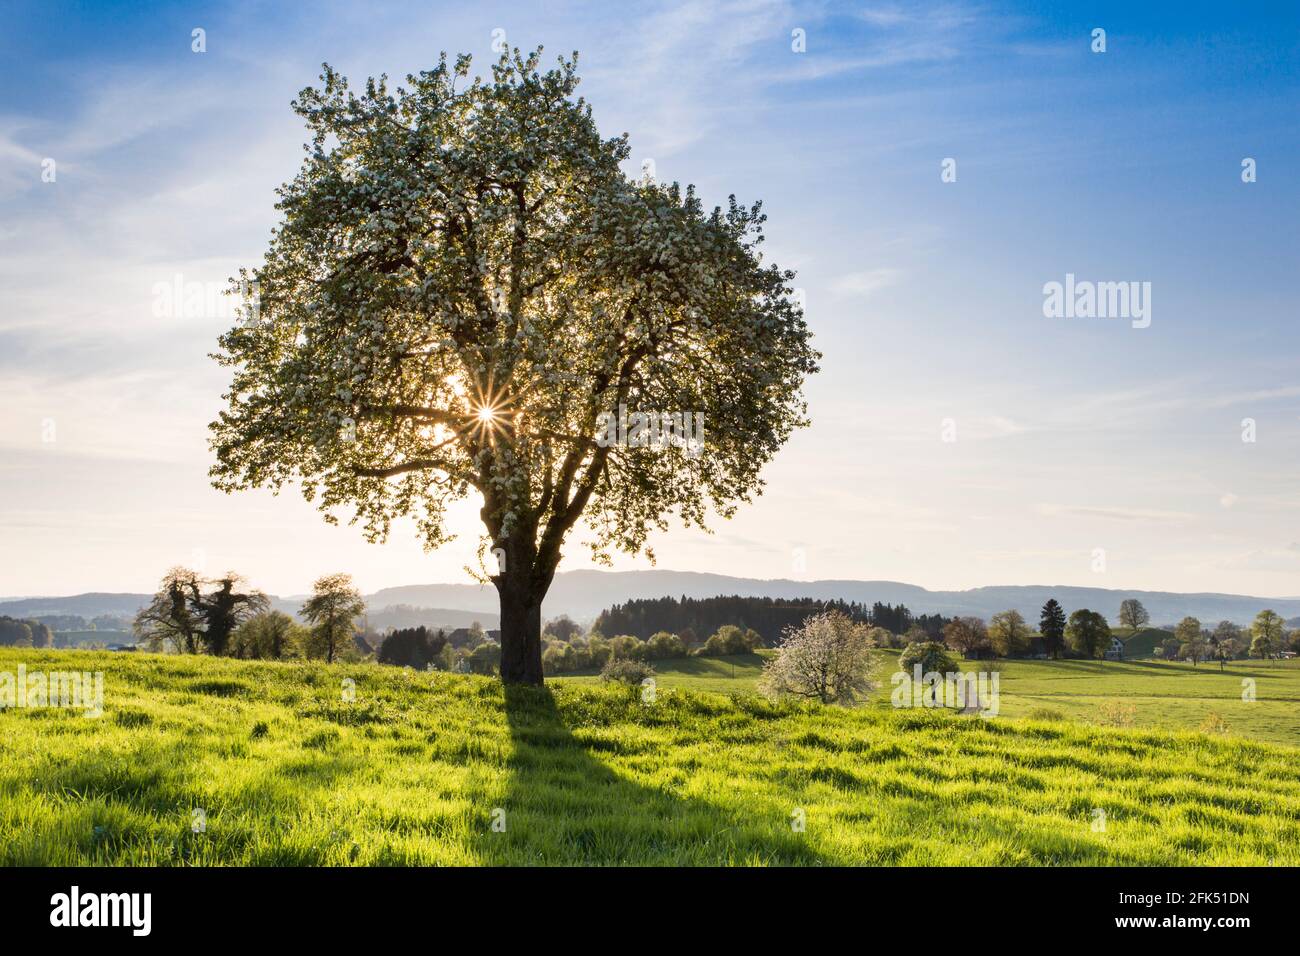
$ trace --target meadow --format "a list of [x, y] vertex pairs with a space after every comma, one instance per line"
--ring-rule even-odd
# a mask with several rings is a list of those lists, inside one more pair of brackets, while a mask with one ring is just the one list
[[[696, 864], [1300, 865], [1300, 750], [1231, 736], [1093, 726], [1069, 720], [992, 719], [870, 706], [851, 710], [675, 689], [665, 673], [652, 703], [637, 689], [559, 680], [544, 689], [506, 689], [491, 678], [375, 667], [95, 652], [0, 649], [0, 671], [72, 668], [105, 672], [105, 708], [99, 718], [56, 707], [0, 710], [0, 863], [165, 865]], [[1024, 684], [1063, 707], [1046, 678]], [[712, 665], [682, 679], [721, 682]]]
[[[717, 657], [689, 657], [652, 661], [657, 683], [664, 688], [706, 693], [735, 694], [756, 694], [764, 662], [770, 651], [764, 651], [757, 654], [746, 654]], [[601, 682], [598, 671], [592, 670], [556, 676], [553, 680], [557, 683], [591, 686], [598, 686]]]
[[[1300, 659], [1283, 661], [1231, 660], [1222, 671], [1217, 663], [1203, 662], [1195, 666], [1185, 661], [1003, 661], [995, 663], [1000, 675], [1001, 714], [1010, 717], [1058, 714], [1072, 720], [1150, 729], [1195, 730], [1214, 728], [1215, 733], [1300, 747]], [[1255, 700], [1243, 700], [1243, 689], [1253, 687]]]
[[[1221, 671], [1218, 663], [1144, 660], [1122, 662], [1007, 660], [991, 662], [962, 661], [965, 670], [993, 669], [999, 672], [1000, 715], [1012, 717], [1038, 716], [1110, 726], [1193, 731], [1213, 727], [1216, 733], [1300, 747], [1300, 659], [1280, 661], [1233, 660]], [[716, 658], [690, 658], [654, 662], [657, 684], [662, 688], [729, 694], [755, 694], [765, 657], [753, 654]], [[883, 649], [874, 652], [878, 662], [874, 677], [878, 685], [867, 706], [888, 707], [892, 688], [888, 677], [897, 670], [899, 651]], [[595, 674], [557, 677], [558, 683], [599, 684]], [[1254, 681], [1255, 701], [1242, 700], [1243, 680]]]

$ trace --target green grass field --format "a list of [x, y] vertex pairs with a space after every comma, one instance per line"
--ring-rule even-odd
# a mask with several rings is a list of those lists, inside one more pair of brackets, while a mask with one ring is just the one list
[[[756, 694], [758, 680], [762, 672], [764, 657], [757, 654], [746, 654], [722, 657], [693, 657], [655, 661], [656, 682], [660, 688], [727, 694]], [[601, 683], [596, 670], [570, 675], [562, 675], [555, 678], [556, 682], [580, 685], [597, 685]]]
[[[1215, 714], [1228, 735], [1300, 747], [1300, 659], [1274, 662], [1234, 661], [1221, 672], [1219, 664], [1153, 661], [1098, 662], [1076, 661], [997, 661], [991, 665], [999, 671], [1000, 715], [1022, 717], [1049, 711], [1063, 718], [1096, 724], [1129, 721], [1137, 728], [1197, 731]], [[754, 694], [764, 659], [756, 654], [722, 658], [693, 658], [655, 662], [656, 680], [660, 688], [729, 694]], [[898, 651], [876, 651], [879, 664], [875, 677], [879, 685], [870, 703], [887, 707], [892, 688], [888, 676], [897, 669]], [[556, 678], [559, 683], [599, 684], [595, 675]], [[1256, 700], [1242, 701], [1243, 680], [1254, 680]], [[963, 661], [962, 668], [975, 671], [990, 664]]]
[[[1000, 673], [1000, 715], [1021, 717], [1048, 710], [1070, 719], [1094, 723], [1113, 721], [1118, 714], [1137, 728], [1198, 731], [1212, 715], [1217, 715], [1228, 735], [1300, 747], [1300, 659], [1284, 661], [1233, 661], [1222, 672], [1218, 664], [1154, 661], [999, 661], [992, 664]], [[879, 675], [883, 685], [877, 696], [888, 694], [887, 674], [896, 669], [897, 652], [882, 651]], [[1243, 701], [1243, 679], [1254, 681], [1255, 701]], [[978, 662], [962, 662], [963, 669], [976, 670], [985, 665]]]
[[[0, 864], [438, 864], [1300, 864], [1300, 750], [1191, 733], [1100, 728], [1067, 721], [986, 720], [930, 711], [896, 711], [879, 705], [851, 710], [673, 690], [662, 678], [657, 700], [647, 705], [636, 690], [558, 682], [546, 690], [505, 690], [493, 679], [351, 665], [241, 662], [227, 659], [2, 649], [0, 668], [103, 670], [106, 712], [98, 719], [68, 710], [12, 708], [0, 715]], [[207, 813], [204, 833], [191, 830], [196, 807]], [[343, 678], [355, 680], [355, 701], [343, 700]], [[1105, 832], [1093, 831], [1098, 809], [1106, 814]]]

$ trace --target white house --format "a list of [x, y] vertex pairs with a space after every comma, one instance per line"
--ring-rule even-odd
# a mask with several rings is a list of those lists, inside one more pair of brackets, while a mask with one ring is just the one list
[[1118, 637], [1112, 637], [1109, 648], [1105, 652], [1103, 657], [1107, 660], [1122, 660], [1124, 656], [1124, 644]]

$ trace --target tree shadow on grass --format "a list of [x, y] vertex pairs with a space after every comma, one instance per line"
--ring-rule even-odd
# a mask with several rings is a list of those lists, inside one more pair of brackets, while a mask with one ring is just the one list
[[[504, 709], [514, 749], [508, 761], [510, 776], [503, 807], [505, 830], [487, 833], [477, 842], [482, 862], [497, 865], [720, 865], [734, 863], [784, 865], [823, 863], [802, 834], [791, 831], [789, 819], [756, 809], [749, 820], [741, 809], [728, 809], [674, 792], [671, 783], [660, 787], [637, 782], [591, 753], [591, 746], [574, 737], [550, 689], [505, 686]], [[615, 753], [646, 753], [644, 742], [630, 738], [601, 747]]]

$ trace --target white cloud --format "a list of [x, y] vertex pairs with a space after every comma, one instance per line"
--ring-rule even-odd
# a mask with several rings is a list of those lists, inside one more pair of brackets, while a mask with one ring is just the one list
[[849, 273], [842, 276], [833, 283], [832, 290], [841, 295], [847, 296], [866, 297], [897, 283], [902, 275], [901, 270], [884, 267]]

